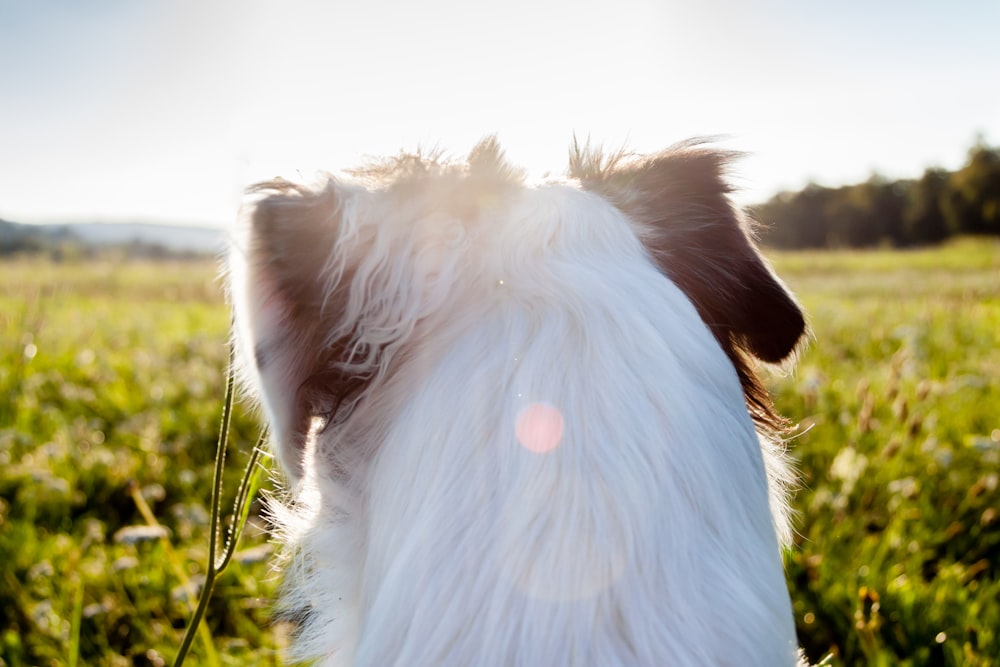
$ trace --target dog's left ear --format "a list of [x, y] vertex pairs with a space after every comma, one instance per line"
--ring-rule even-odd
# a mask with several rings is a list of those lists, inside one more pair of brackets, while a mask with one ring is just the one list
[[727, 353], [739, 348], [768, 363], [779, 363], [793, 353], [806, 328], [803, 311], [757, 250], [748, 221], [735, 209], [728, 196], [731, 189], [724, 181], [723, 172], [733, 154], [705, 148], [698, 140], [675, 146], [660, 154], [629, 163], [620, 156], [606, 159], [577, 150], [571, 163], [571, 175], [578, 177], [586, 189], [594, 190], [623, 210], [636, 224], [639, 235], [657, 266], [685, 292]]

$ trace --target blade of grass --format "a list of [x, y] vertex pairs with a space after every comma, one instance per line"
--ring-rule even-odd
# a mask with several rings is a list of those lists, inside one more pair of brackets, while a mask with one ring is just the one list
[[80, 633], [84, 595], [84, 585], [82, 577], [77, 577], [75, 584], [71, 622], [69, 647], [67, 663], [68, 667], [75, 667], [78, 663], [80, 650]]
[[190, 620], [173, 666], [181, 667], [192, 644], [195, 632], [199, 629], [210, 599], [218, 576], [229, 564], [235, 552], [249, 513], [250, 501], [256, 493], [262, 469], [259, 465], [265, 433], [261, 434], [245, 469], [241, 480], [221, 557], [217, 557], [221, 511], [222, 480], [232, 412], [234, 391], [234, 354], [231, 348], [222, 420], [217, 446], [211, 505], [211, 517], [208, 561], [205, 578], [197, 606]]
[[249, 514], [251, 504], [249, 500], [255, 496], [258, 489], [263, 468], [259, 463], [263, 453], [261, 449], [267, 434], [263, 430], [245, 468], [238, 491], [227, 534], [227, 541], [221, 558], [216, 567], [217, 572], [221, 572], [227, 567], [235, 553]]

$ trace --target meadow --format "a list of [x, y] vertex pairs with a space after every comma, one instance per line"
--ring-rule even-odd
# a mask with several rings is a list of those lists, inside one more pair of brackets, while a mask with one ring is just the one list
[[[812, 659], [839, 665], [1000, 665], [1000, 242], [962, 238], [941, 248], [901, 252], [770, 253], [771, 260], [809, 312], [813, 338], [793, 369], [767, 372], [779, 409], [797, 425], [788, 447], [802, 479], [794, 498], [797, 534], [786, 560], [800, 640]], [[214, 263], [53, 262], [19, 258], [0, 265], [0, 666], [57, 665], [164, 665], [172, 662], [206, 568], [212, 466], [223, 400], [229, 317]], [[205, 625], [185, 665], [277, 665], [290, 628], [271, 621], [269, 601], [280, 582], [269, 566], [271, 548], [257, 502], [237, 555], [216, 586]], [[231, 498], [259, 429], [252, 414], [236, 409], [225, 477]]]

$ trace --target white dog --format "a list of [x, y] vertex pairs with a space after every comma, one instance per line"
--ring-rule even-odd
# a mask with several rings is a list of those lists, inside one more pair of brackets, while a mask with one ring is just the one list
[[795, 629], [778, 546], [788, 537], [786, 487], [790, 478], [776, 436], [782, 423], [754, 372], [755, 361], [778, 362], [792, 354], [806, 327], [799, 307], [757, 252], [746, 223], [730, 202], [722, 175], [729, 157], [692, 140], [650, 157], [605, 156], [574, 146], [569, 179], [529, 188], [492, 140], [483, 141], [462, 164], [409, 154], [310, 188], [280, 180], [260, 185], [247, 211], [245, 236], [231, 256], [230, 279], [246, 382], [263, 404], [278, 458], [290, 482], [290, 500], [274, 512], [289, 553], [282, 609], [300, 623], [292, 659], [365, 666], [792, 665], [797, 661]]

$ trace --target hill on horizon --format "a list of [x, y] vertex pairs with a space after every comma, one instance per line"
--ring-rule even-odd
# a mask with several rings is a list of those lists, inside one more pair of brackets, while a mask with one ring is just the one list
[[223, 250], [229, 233], [225, 230], [207, 226], [181, 225], [150, 223], [117, 223], [95, 222], [46, 224], [23, 224], [0, 219], [0, 249], [37, 248], [49, 246], [64, 242], [76, 242], [84, 246], [98, 248], [135, 245], [157, 246], [176, 253], [217, 254]]

